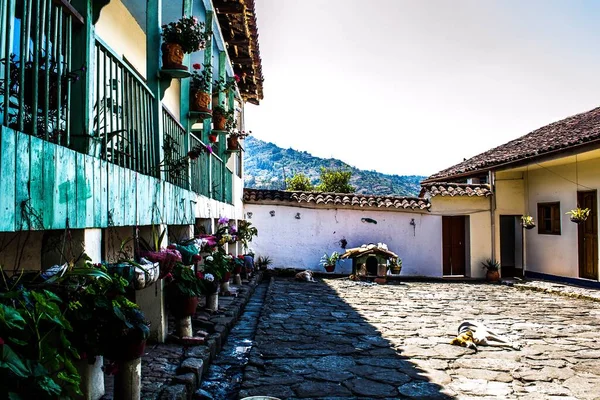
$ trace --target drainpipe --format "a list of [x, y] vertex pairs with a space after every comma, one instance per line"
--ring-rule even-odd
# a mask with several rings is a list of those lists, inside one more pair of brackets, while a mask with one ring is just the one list
[[496, 234], [495, 225], [495, 211], [496, 207], [495, 190], [495, 174], [493, 171], [489, 171], [488, 180], [490, 184], [490, 189], [492, 194], [490, 197], [491, 233], [491, 258], [494, 262], [496, 260], [495, 255], [495, 238]]

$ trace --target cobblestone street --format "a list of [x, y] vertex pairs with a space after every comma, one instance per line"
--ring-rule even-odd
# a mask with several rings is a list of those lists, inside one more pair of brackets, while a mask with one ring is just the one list
[[[283, 398], [444, 398], [600, 399], [600, 303], [500, 285], [453, 283], [405, 283], [394, 285], [367, 285], [346, 280], [326, 280], [316, 283], [297, 282], [275, 277], [267, 294], [256, 337], [256, 346], [252, 349], [239, 396], [267, 395]], [[476, 319], [523, 345], [522, 351], [479, 346], [479, 352], [447, 344], [456, 334], [457, 327], [464, 319]]]

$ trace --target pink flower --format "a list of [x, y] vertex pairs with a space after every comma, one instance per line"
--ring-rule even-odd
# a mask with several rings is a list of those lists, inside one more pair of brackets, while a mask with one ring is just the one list
[[201, 69], [201, 64], [199, 63], [194, 63], [193, 66], [193, 68], [197, 70]]
[[168, 244], [167, 249], [173, 250], [176, 250], [177, 248], [177, 246], [172, 244], [170, 245], [169, 246]]
[[236, 74], [234, 75], [234, 79], [237, 83], [238, 82], [240, 81], [240, 77]]
[[203, 258], [199, 255], [196, 255], [192, 256], [192, 261], [196, 262], [200, 262], [202, 259]]
[[209, 154], [212, 154], [213, 152], [213, 150], [211, 146], [209, 145], [206, 146], [206, 147]]

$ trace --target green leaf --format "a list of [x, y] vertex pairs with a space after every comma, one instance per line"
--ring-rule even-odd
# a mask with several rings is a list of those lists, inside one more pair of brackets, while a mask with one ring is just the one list
[[9, 329], [22, 329], [25, 327], [26, 323], [25, 319], [21, 315], [18, 310], [12, 307], [7, 306], [3, 304], [0, 304], [0, 322], [4, 322]]
[[60, 394], [62, 390], [60, 386], [56, 384], [56, 383], [53, 379], [48, 376], [44, 376], [39, 382], [38, 385], [39, 383], [40, 388], [49, 394], [54, 395], [58, 395]]
[[45, 289], [43, 291], [46, 295], [48, 299], [59, 303], [62, 303], [62, 299], [59, 297], [54, 293]]
[[13, 392], [9, 392], [8, 395], [8, 399], [11, 400], [23, 400], [23, 398], [18, 394]]
[[8, 340], [15, 344], [22, 346], [24, 346], [28, 345], [28, 342], [18, 339], [14, 337], [9, 337]]
[[69, 275], [83, 276], [92, 277], [100, 279], [104, 279], [111, 282], [112, 278], [108, 274], [98, 269], [94, 268], [74, 268], [70, 271]]
[[29, 376], [29, 370], [17, 354], [13, 351], [9, 345], [5, 344], [2, 347], [2, 360], [0, 363], [0, 367], [9, 368], [13, 373], [19, 377], [25, 378]]
[[125, 315], [122, 313], [121, 309], [117, 306], [113, 306], [113, 311], [116, 317], [124, 322], [127, 322]]

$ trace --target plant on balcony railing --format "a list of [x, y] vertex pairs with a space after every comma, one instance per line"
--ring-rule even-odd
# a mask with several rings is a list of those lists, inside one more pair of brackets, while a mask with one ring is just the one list
[[[28, 61], [24, 63], [12, 53], [9, 58], [0, 60], [0, 62], [9, 68], [8, 81], [3, 75], [0, 79], [0, 106], [4, 107], [8, 101], [9, 113], [5, 118], [9, 127], [17, 130], [22, 123], [23, 129], [27, 133], [33, 133], [36, 126], [36, 136], [57, 143], [64, 134], [67, 122], [65, 110], [67, 106], [69, 83], [78, 81], [86, 70], [85, 66], [73, 71], [64, 71], [65, 65], [53, 59], [40, 56], [37, 69], [34, 62]], [[37, 76], [37, 88], [33, 85]], [[21, 77], [24, 81], [21, 89]], [[59, 74], [59, 69], [63, 69]]]
[[178, 145], [170, 136], [166, 136], [163, 148], [164, 152], [164, 160], [159, 164], [158, 169], [167, 174], [170, 181], [173, 182], [177, 182], [187, 177], [188, 166], [190, 160], [196, 160], [203, 153], [211, 154], [214, 151], [210, 145], [199, 144], [195, 146], [184, 156], [178, 157], [179, 152]]
[[239, 144], [239, 140], [244, 140], [251, 132], [246, 133], [245, 131], [231, 131], [227, 139], [227, 150], [230, 151], [239, 151], [240, 149]]
[[234, 75], [234, 77], [226, 79], [222, 78], [221, 78], [213, 84], [213, 94], [217, 94], [220, 92], [228, 92], [231, 90], [235, 90], [235, 88], [240, 79], [238, 75]]
[[207, 63], [203, 64], [195, 63], [193, 66], [194, 71], [192, 72], [190, 86], [191, 110], [199, 112], [210, 113], [211, 92], [211, 88], [212, 66]]
[[213, 124], [214, 130], [221, 131], [231, 131], [236, 128], [236, 123], [234, 117], [234, 110], [227, 110], [223, 104], [214, 108], [213, 113]]
[[184, 55], [198, 51], [205, 47], [209, 32], [204, 31], [205, 24], [198, 21], [197, 17], [184, 17], [179, 20], [162, 26], [162, 34], [164, 42], [162, 47], [163, 55], [163, 69], [188, 70], [187, 66], [183, 65], [183, 59]]

